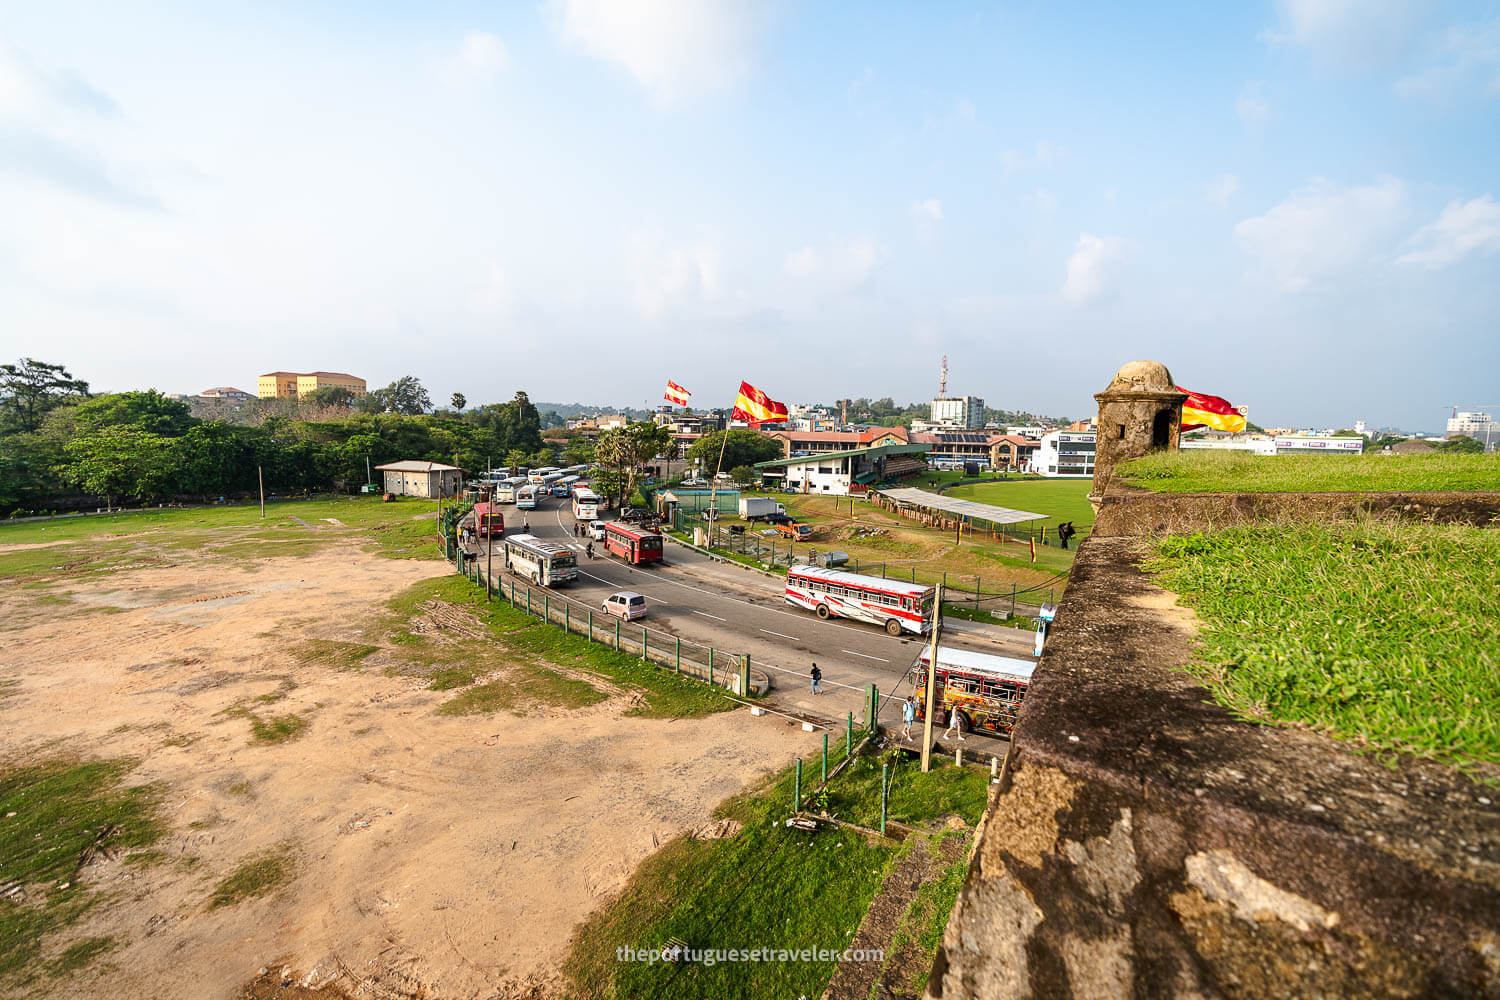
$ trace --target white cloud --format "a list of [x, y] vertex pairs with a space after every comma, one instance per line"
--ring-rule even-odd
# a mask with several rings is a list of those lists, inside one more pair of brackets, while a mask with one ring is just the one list
[[1430, 4], [1424, 0], [1279, 0], [1280, 28], [1264, 35], [1270, 41], [1301, 46], [1307, 49], [1316, 61], [1333, 68], [1347, 70], [1374, 70], [1388, 65], [1408, 48]]
[[1215, 178], [1206, 186], [1204, 195], [1207, 200], [1218, 205], [1226, 205], [1240, 190], [1240, 181], [1237, 175], [1230, 173], [1224, 173]]
[[1066, 266], [1066, 278], [1061, 289], [1062, 297], [1074, 306], [1086, 306], [1106, 300], [1117, 292], [1124, 264], [1133, 249], [1131, 242], [1120, 237], [1104, 237], [1082, 232]]
[[1257, 81], [1246, 85], [1236, 99], [1235, 110], [1242, 123], [1251, 128], [1262, 126], [1268, 119], [1270, 114], [1270, 104], [1261, 94], [1261, 84]]
[[762, 22], [761, 6], [730, 0], [549, 0], [548, 7], [554, 29], [562, 38], [598, 58], [625, 68], [662, 105], [673, 105], [732, 84], [749, 72]]
[[464, 36], [454, 57], [456, 67], [471, 75], [482, 77], [491, 77], [509, 67], [510, 59], [508, 49], [498, 36], [474, 29]]
[[936, 199], [926, 199], [914, 203], [912, 207], [912, 214], [919, 219], [929, 221], [941, 221], [944, 217], [941, 202]]
[[859, 237], [849, 242], [822, 249], [807, 245], [789, 254], [785, 263], [785, 271], [794, 278], [818, 281], [835, 289], [848, 290], [864, 284], [884, 257], [885, 249], [867, 237]]
[[1500, 206], [1487, 194], [1467, 202], [1457, 201], [1450, 202], [1435, 221], [1422, 227], [1409, 242], [1414, 248], [1396, 259], [1398, 263], [1437, 269], [1448, 266], [1475, 252], [1494, 252], [1500, 249]]
[[1449, 28], [1439, 38], [1433, 64], [1418, 72], [1403, 77], [1396, 82], [1395, 89], [1400, 96], [1443, 98], [1465, 89], [1478, 89], [1487, 97], [1500, 97], [1500, 19], [1485, 25]]
[[1043, 214], [1050, 214], [1056, 209], [1057, 201], [1056, 196], [1047, 188], [1038, 186], [1033, 192], [1023, 196], [1021, 200], [1023, 204]]
[[709, 241], [683, 246], [669, 245], [659, 231], [641, 229], [632, 234], [628, 266], [636, 307], [643, 318], [653, 322], [672, 312], [688, 307], [714, 303], [722, 297], [724, 289], [722, 261], [718, 247]]
[[1062, 151], [1047, 139], [1038, 139], [1031, 153], [1014, 150], [1004, 150], [999, 153], [999, 161], [1006, 175], [1012, 175], [1025, 171], [1040, 169], [1051, 166], [1060, 158]]
[[1407, 210], [1404, 184], [1387, 176], [1370, 185], [1344, 189], [1320, 179], [1296, 191], [1262, 215], [1243, 220], [1234, 227], [1234, 237], [1243, 250], [1256, 259], [1275, 283], [1289, 292], [1301, 291], [1318, 281], [1332, 277], [1380, 258], [1387, 241]]

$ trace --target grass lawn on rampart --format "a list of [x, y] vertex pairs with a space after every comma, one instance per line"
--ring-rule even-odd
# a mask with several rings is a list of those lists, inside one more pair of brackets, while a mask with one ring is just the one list
[[1011, 509], [1047, 515], [1048, 520], [1030, 523], [1047, 526], [1049, 539], [1057, 525], [1070, 520], [1082, 536], [1094, 522], [1094, 511], [1086, 498], [1092, 486], [1092, 479], [1013, 479], [1002, 482], [964, 485], [946, 491], [943, 495]]
[[1203, 451], [1152, 454], [1121, 465], [1116, 472], [1115, 482], [1167, 493], [1202, 492], [1213, 493], [1252, 492], [1500, 490], [1500, 455], [1285, 455], [1269, 456]]
[[1148, 568], [1198, 614], [1203, 630], [1194, 668], [1220, 702], [1248, 720], [1306, 725], [1377, 752], [1405, 752], [1483, 768], [1489, 776], [1500, 777], [1500, 589], [1500, 531], [1470, 527], [1370, 520], [1328, 525], [1259, 525], [1154, 540]]

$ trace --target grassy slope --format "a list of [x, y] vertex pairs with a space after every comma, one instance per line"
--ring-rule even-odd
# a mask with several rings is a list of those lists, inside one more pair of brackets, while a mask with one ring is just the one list
[[1117, 481], [1161, 492], [1252, 492], [1394, 490], [1500, 490], [1500, 455], [1350, 455], [1257, 456], [1240, 453], [1191, 451], [1153, 454], [1122, 465], [1117, 472]]
[[1414, 753], [1462, 763], [1500, 764], [1500, 641], [1494, 625], [1500, 618], [1500, 532], [1475, 528], [1372, 521], [1352, 524], [1242, 527], [1207, 535], [1166, 537], [1153, 543], [1159, 583], [1179, 593], [1204, 622], [1197, 669], [1219, 701], [1252, 720], [1306, 723], [1363, 746]]
[[[717, 812], [746, 824], [737, 836], [721, 841], [676, 840], [643, 864], [621, 895], [580, 926], [566, 970], [584, 998], [819, 996], [834, 971], [835, 962], [813, 962], [705, 965], [649, 965], [616, 961], [617, 948], [658, 949], [671, 937], [697, 948], [845, 948], [888, 871], [915, 842], [899, 845], [836, 829], [810, 833], [784, 827], [793, 794], [790, 768], [755, 792], [729, 801]], [[908, 822], [921, 822], [957, 811], [972, 823], [984, 806], [988, 775], [984, 770], [947, 768], [923, 776], [912, 767], [892, 789]], [[863, 760], [835, 781], [829, 804], [835, 812], [878, 824], [880, 764]], [[955, 895], [944, 888], [935, 893], [946, 905], [939, 914], [929, 907], [922, 912], [923, 945], [933, 951]], [[808, 794], [816, 768], [804, 768], [803, 794]]]

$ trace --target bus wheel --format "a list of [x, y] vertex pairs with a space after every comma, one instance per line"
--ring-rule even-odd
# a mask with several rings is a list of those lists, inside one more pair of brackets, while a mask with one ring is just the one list
[[819, 603], [816, 607], [816, 614], [820, 619], [827, 620], [830, 616], [830, 611], [827, 605]]
[[892, 636], [899, 636], [902, 630], [900, 623], [897, 619], [892, 618], [887, 620], [885, 627], [885, 631]]

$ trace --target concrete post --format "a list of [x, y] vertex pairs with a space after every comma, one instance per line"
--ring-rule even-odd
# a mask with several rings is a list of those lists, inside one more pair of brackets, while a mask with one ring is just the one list
[[738, 674], [739, 684], [739, 689], [738, 694], [743, 697], [749, 697], [749, 680], [750, 654], [741, 654]]

